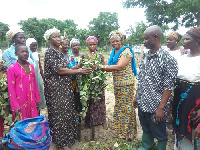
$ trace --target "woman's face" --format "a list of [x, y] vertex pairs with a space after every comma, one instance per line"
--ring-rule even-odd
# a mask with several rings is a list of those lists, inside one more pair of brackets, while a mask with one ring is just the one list
[[89, 40], [87, 45], [90, 52], [95, 52], [97, 49], [97, 44], [95, 40], [93, 39], [91, 39]]
[[196, 41], [189, 35], [187, 33], [184, 37], [184, 42], [183, 47], [186, 49], [190, 49], [192, 51], [195, 46], [197, 46], [196, 43]]
[[14, 41], [15, 44], [25, 44], [25, 34], [22, 32], [18, 33], [17, 33], [13, 41]]
[[61, 39], [60, 34], [59, 32], [55, 32], [53, 33], [52, 33], [49, 39], [50, 44], [55, 46], [58, 47], [59, 47], [61, 43]]
[[115, 48], [117, 50], [121, 49], [121, 39], [116, 37], [112, 37], [110, 40], [110, 42], [113, 48]]
[[67, 52], [69, 49], [69, 41], [65, 40], [61, 43], [62, 49], [63, 52]]
[[76, 53], [78, 53], [80, 49], [80, 44], [77, 42], [76, 42], [72, 44], [72, 51]]
[[169, 35], [168, 34], [166, 42], [166, 46], [171, 49], [172, 48], [176, 45], [177, 45], [177, 41], [176, 40], [173, 36]]
[[38, 47], [37, 42], [32, 42], [30, 45], [30, 49], [33, 53], [34, 52], [37, 50], [37, 45]]

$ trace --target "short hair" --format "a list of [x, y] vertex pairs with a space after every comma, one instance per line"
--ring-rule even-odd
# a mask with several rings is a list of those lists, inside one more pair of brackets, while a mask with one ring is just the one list
[[24, 44], [19, 44], [15, 45], [15, 53], [17, 53], [20, 48], [24, 46], [25, 47], [28, 49], [28, 47]]
[[191, 28], [185, 33], [191, 36], [194, 40], [200, 40], [200, 27], [194, 27], [192, 28]]

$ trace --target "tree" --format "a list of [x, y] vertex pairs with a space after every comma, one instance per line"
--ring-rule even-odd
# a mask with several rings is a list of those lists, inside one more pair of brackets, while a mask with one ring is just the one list
[[21, 20], [18, 24], [22, 26], [22, 29], [25, 33], [27, 38], [28, 37], [35, 38], [37, 40], [39, 48], [40, 47], [41, 47], [43, 42], [45, 41], [43, 37], [43, 36], [45, 32], [48, 28], [49, 27], [48, 24], [47, 24], [43, 22], [42, 22], [35, 17], [34, 18], [30, 18], [27, 20]]
[[9, 29], [9, 25], [5, 24], [1, 22], [0, 23], [0, 40], [3, 41], [6, 39], [6, 34]]
[[93, 20], [89, 22], [89, 26], [88, 26], [90, 31], [90, 35], [96, 36], [98, 38], [99, 44], [97, 45], [102, 46], [108, 45], [109, 41], [108, 37], [110, 32], [119, 28], [118, 19], [118, 14], [116, 13], [104, 12], [100, 12], [98, 17], [93, 19]]
[[53, 18], [44, 19], [38, 20], [35, 16], [34, 18], [30, 18], [27, 20], [21, 20], [18, 24], [22, 26], [22, 28], [26, 34], [27, 37], [31, 37], [36, 39], [38, 43], [39, 48], [40, 47], [46, 43], [46, 42], [43, 36], [46, 30], [50, 29], [51, 28], [55, 27], [60, 30], [62, 36], [63, 35], [65, 31], [66, 32], [69, 38], [74, 37], [76, 33], [76, 25], [73, 20], [67, 20], [63, 21], [57, 20]]
[[127, 31], [126, 29], [126, 34], [130, 35], [126, 40], [125, 42], [127, 42], [127, 44], [131, 46], [136, 45], [141, 45], [143, 42], [143, 36], [144, 32], [148, 26], [145, 24], [143, 23], [145, 22], [139, 22], [141, 23], [137, 23], [135, 29], [134, 29], [131, 25]]
[[[140, 23], [136, 23], [136, 27], [134, 29], [131, 25], [130, 27], [127, 31], [126, 29], [126, 34], [130, 36], [125, 40], [124, 45], [131, 45], [129, 46], [141, 45], [143, 42], [143, 36], [145, 30], [147, 30], [145, 29], [149, 27], [149, 25], [147, 25], [143, 22], [138, 22]], [[169, 30], [169, 27], [166, 25], [165, 25], [161, 26], [161, 27], [163, 34], [161, 41], [162, 45], [166, 45], [166, 39], [165, 32]]]
[[147, 19], [150, 23], [159, 25], [160, 26], [164, 24], [172, 23], [176, 23], [173, 27], [174, 30], [178, 29], [179, 25], [187, 27], [200, 26], [200, 0], [126, 0], [122, 5], [126, 8], [136, 7], [138, 6], [146, 9], [145, 11]]
[[85, 49], [86, 45], [86, 40], [89, 35], [89, 31], [85, 29], [79, 29], [79, 31], [78, 29], [75, 37], [80, 40], [80, 44], [82, 48], [83, 46]]

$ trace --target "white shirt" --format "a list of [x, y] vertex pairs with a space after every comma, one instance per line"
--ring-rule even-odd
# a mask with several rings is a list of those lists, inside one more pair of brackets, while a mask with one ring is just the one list
[[186, 80], [190, 82], [200, 82], [200, 56], [192, 57], [188, 57], [188, 55], [187, 54], [182, 56], [177, 59], [179, 69], [177, 77], [181, 79]]

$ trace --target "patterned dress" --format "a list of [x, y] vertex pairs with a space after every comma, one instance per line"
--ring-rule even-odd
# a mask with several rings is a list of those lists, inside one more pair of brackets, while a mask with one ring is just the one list
[[44, 88], [46, 101], [48, 112], [48, 120], [50, 128], [52, 131], [53, 141], [56, 145], [58, 147], [71, 146], [75, 141], [76, 135], [77, 137], [76, 125], [74, 107], [74, 96], [72, 88], [72, 83], [71, 76], [63, 75], [58, 75], [57, 72], [60, 67], [66, 68], [67, 66], [66, 60], [64, 59], [64, 55], [60, 52], [51, 48], [46, 51], [45, 57], [44, 68]]
[[[135, 110], [133, 106], [134, 94], [134, 85], [135, 79], [134, 74], [132, 70], [132, 59], [130, 59], [128, 64], [123, 70], [119, 71], [113, 71], [113, 75], [114, 91], [115, 98], [114, 115], [113, 127], [115, 135], [119, 137], [120, 138], [124, 138], [129, 139], [127, 138], [133, 139], [136, 133], [136, 117]], [[131, 49], [126, 49], [120, 54], [120, 58], [121, 56], [128, 57], [133, 57], [133, 55], [130, 50]]]

